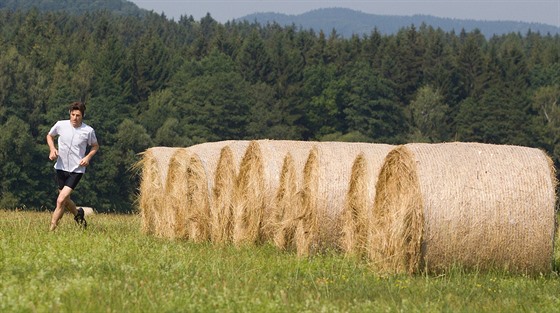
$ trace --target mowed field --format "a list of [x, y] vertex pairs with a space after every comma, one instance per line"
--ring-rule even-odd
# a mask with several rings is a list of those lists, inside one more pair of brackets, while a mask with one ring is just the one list
[[[111, 215], [101, 214], [88, 217], [89, 227], [84, 231], [78, 228], [70, 215], [65, 215], [57, 232], [49, 233], [50, 212], [6, 211], [0, 210], [0, 312], [560, 312], [560, 277], [558, 271], [530, 277], [497, 272], [483, 273], [454, 269], [443, 275], [379, 276], [364, 262], [334, 252], [308, 258], [299, 258], [292, 252], [284, 252], [267, 245], [238, 248], [228, 245], [197, 244], [184, 241], [172, 241], [144, 235], [140, 230], [140, 217], [136, 215]], [[560, 267], [559, 240], [556, 234], [555, 269]]]

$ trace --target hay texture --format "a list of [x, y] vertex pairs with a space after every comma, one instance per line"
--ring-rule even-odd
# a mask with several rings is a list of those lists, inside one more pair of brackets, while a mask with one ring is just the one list
[[[186, 181], [186, 196], [184, 200], [186, 208], [186, 227], [185, 231], [189, 239], [195, 242], [200, 242], [207, 241], [209, 237], [210, 207], [210, 191], [211, 181], [215, 167], [207, 165], [207, 161], [213, 156], [202, 155], [198, 153], [192, 153], [187, 162]], [[211, 151], [205, 150], [211, 154], [216, 151]]]
[[303, 173], [306, 161], [314, 144], [312, 141], [298, 149], [294, 149], [288, 152], [284, 158], [280, 174], [280, 180], [275, 199], [275, 206], [273, 219], [272, 223], [273, 227], [273, 242], [276, 247], [283, 250], [288, 250], [296, 249], [295, 242], [295, 232], [297, 225], [299, 214], [299, 209], [301, 206], [301, 196], [300, 191], [303, 185]]
[[210, 239], [210, 227], [212, 195], [215, 174], [221, 150], [232, 141], [221, 141], [219, 142], [212, 142], [195, 145], [182, 149], [176, 153], [170, 166], [167, 184], [168, 196], [166, 206], [172, 221], [174, 237], [188, 239], [195, 242], [202, 242]]
[[233, 202], [236, 178], [238, 174], [239, 165], [244, 154], [249, 144], [249, 141], [233, 141], [221, 149], [215, 173], [214, 182], [212, 193], [210, 229], [211, 240], [216, 243], [220, 243], [231, 242], [233, 237]]
[[307, 142], [297, 141], [269, 140], [257, 140], [251, 142], [247, 148], [239, 167], [239, 173], [236, 180], [236, 187], [234, 199], [234, 212], [233, 241], [235, 245], [258, 243], [272, 239], [277, 222], [275, 218], [276, 214], [275, 198], [280, 184], [280, 175], [284, 159], [288, 153], [303, 149], [308, 150], [311, 144]]
[[166, 226], [166, 221], [163, 217], [163, 205], [165, 198], [165, 186], [170, 158], [178, 148], [162, 147], [152, 147], [143, 152], [140, 160], [134, 167], [141, 169], [141, 175], [138, 202], [141, 218], [142, 232], [146, 234], [151, 234], [162, 237], [166, 235], [164, 231], [169, 226]]
[[187, 184], [187, 168], [192, 154], [185, 148], [177, 150], [172, 156], [169, 163], [166, 185], [165, 214], [169, 220], [170, 229], [168, 231], [170, 238], [188, 238], [187, 230], [187, 223], [188, 207], [186, 201], [188, 187]]
[[457, 266], [462, 268], [479, 270], [496, 269], [525, 273], [545, 273], [551, 271], [553, 256], [553, 244], [555, 229], [555, 172], [550, 159], [542, 150], [516, 146], [470, 143], [444, 143], [440, 144], [409, 144], [396, 148], [389, 153], [379, 174], [368, 243], [368, 251], [374, 266], [380, 271], [398, 273], [414, 273], [424, 270], [431, 272], [441, 272]]
[[311, 150], [305, 164], [303, 174], [303, 182], [295, 237], [297, 253], [300, 256], [306, 256], [327, 249], [339, 249], [342, 226], [342, 213], [349, 189], [353, 163], [362, 152], [368, 149], [373, 149], [377, 145], [364, 143], [324, 142], [319, 142]]
[[340, 242], [340, 246], [346, 254], [361, 256], [365, 256], [366, 252], [368, 229], [371, 222], [372, 212], [375, 195], [377, 179], [384, 160], [388, 153], [395, 146], [380, 144], [374, 144], [361, 147], [361, 153], [357, 156], [352, 165], [348, 189], [342, 213], [342, 237]]

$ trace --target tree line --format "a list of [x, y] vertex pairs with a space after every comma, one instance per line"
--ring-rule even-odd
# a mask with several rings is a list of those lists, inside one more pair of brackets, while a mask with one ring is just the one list
[[245, 21], [218, 23], [209, 14], [199, 20], [184, 15], [176, 22], [154, 12], [139, 16], [117, 15], [107, 11], [89, 12], [77, 15], [60, 12], [40, 12], [34, 9], [25, 12], [0, 10], [0, 98], [0, 208], [19, 208], [52, 209], [56, 190], [44, 135], [57, 120], [68, 118], [67, 105], [76, 99], [87, 103], [85, 122], [95, 128], [101, 147], [79, 188], [76, 202], [107, 212], [130, 212], [134, 210], [139, 174], [133, 168], [141, 152], [152, 146], [186, 146], [207, 141], [268, 138], [273, 139], [370, 142], [396, 144], [411, 142], [471, 141], [537, 147], [547, 151], [558, 166], [560, 158], [560, 36], [529, 32], [525, 34], [514, 33], [486, 38], [478, 31], [445, 32], [423, 24], [404, 28], [394, 35], [382, 35], [375, 29], [368, 35], [341, 38], [334, 29], [330, 34], [275, 24], [262, 25]]

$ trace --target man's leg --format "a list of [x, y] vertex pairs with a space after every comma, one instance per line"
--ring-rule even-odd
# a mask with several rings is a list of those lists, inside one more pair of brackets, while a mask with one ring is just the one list
[[65, 206], [66, 210], [70, 212], [74, 215], [76, 215], [78, 213], [77, 208], [75, 204], [71, 198], [69, 196], [66, 201]]
[[[68, 199], [69, 199], [71, 193], [72, 193], [73, 189], [67, 186], [64, 186], [62, 190], [59, 191], [59, 195], [58, 195], [56, 203], [56, 207], [53, 213], [51, 221], [50, 230], [53, 231], [58, 225], [59, 220], [61, 219], [64, 213], [64, 208]], [[74, 204], [73, 209], [76, 210], [75, 206]], [[71, 212], [75, 214], [77, 211], [73, 212]]]
[[74, 216], [74, 220], [85, 229], [87, 226], [87, 222], [85, 219], [85, 213], [82, 207], [78, 209], [78, 208], [69, 196], [66, 200], [65, 204], [64, 205], [67, 211], [71, 212]]

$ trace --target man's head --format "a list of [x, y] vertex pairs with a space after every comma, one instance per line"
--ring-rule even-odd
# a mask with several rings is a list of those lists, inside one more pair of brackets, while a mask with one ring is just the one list
[[72, 126], [77, 127], [81, 126], [83, 118], [85, 114], [85, 105], [81, 102], [74, 102], [70, 104], [69, 112], [70, 116], [70, 119]]
[[79, 110], [81, 112], [82, 118], [85, 114], [85, 110], [86, 108], [84, 103], [77, 101], [72, 103], [71, 102], [69, 109], [70, 112], [75, 110]]

